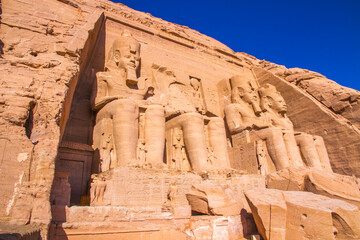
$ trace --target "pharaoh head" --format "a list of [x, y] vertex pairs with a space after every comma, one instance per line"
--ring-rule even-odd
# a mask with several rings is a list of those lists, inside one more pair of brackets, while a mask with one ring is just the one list
[[281, 95], [272, 84], [266, 84], [265, 86], [260, 88], [259, 91], [261, 97], [261, 101], [260, 105], [263, 110], [263, 111], [267, 111], [272, 110], [276, 112], [281, 114], [285, 114], [287, 111], [287, 106], [285, 101]]
[[105, 68], [115, 68], [123, 70], [125, 72], [127, 83], [132, 84], [137, 84], [137, 78], [139, 70], [140, 62], [140, 44], [131, 34], [131, 33], [126, 30], [121, 33], [119, 38], [115, 40], [110, 51], [109, 57]]
[[235, 75], [237, 76], [233, 76], [230, 80], [232, 88], [232, 102], [235, 103], [239, 103], [242, 101], [251, 105], [252, 106], [255, 113], [258, 114], [262, 111], [261, 110], [258, 103], [258, 97], [257, 88], [258, 87], [254, 86], [253, 82], [239, 75]]

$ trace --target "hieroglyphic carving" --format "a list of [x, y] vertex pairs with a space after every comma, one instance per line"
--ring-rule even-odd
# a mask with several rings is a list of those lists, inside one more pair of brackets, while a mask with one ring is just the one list
[[249, 131], [247, 130], [233, 135], [232, 138], [233, 145], [232, 152], [233, 155], [231, 165], [232, 168], [240, 170], [247, 174], [259, 174], [259, 167], [257, 157], [256, 147], [255, 142], [251, 141], [250, 142]]

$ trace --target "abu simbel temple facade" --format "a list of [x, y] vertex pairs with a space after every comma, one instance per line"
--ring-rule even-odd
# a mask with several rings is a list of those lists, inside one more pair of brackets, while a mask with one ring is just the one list
[[341, 86], [318, 73], [298, 68], [288, 68], [234, 51], [221, 43], [196, 31], [105, 0], [5, 0], [1, 2], [0, 115], [0, 239], [216, 239], [287, 239], [360, 239], [360, 95], [358, 91]]

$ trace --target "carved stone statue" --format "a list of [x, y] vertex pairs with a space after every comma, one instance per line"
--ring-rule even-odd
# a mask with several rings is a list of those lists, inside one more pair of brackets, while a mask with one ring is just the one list
[[[197, 172], [201, 172], [213, 169], [224, 169], [229, 168], [226, 137], [224, 122], [221, 118], [202, 116], [205, 112], [200, 87], [200, 80], [191, 77], [190, 84], [193, 91], [191, 97], [185, 84], [178, 82], [174, 73], [162, 67], [153, 66], [154, 72], [152, 82], [156, 85], [151, 87], [150, 81], [140, 76], [140, 44], [130, 33], [125, 31], [114, 42], [110, 50], [108, 59], [105, 65], [105, 71], [97, 73], [96, 97], [92, 108], [97, 111], [96, 122], [94, 129], [94, 147], [99, 150], [102, 172], [118, 166], [134, 166], [140, 164], [150, 165], [155, 167], [163, 164], [165, 140], [165, 130], [179, 129], [181, 133], [181, 141], [175, 136], [171, 144], [168, 148], [172, 148], [171, 164], [175, 163], [175, 168], [181, 170], [193, 170]], [[216, 161], [210, 164], [208, 162], [208, 156], [207, 143], [209, 143], [215, 157]], [[208, 123], [208, 135], [205, 135], [205, 119]], [[189, 98], [193, 98], [193, 104]]]
[[190, 77], [190, 83], [193, 89], [193, 103], [196, 110], [197, 111], [202, 114], [205, 114], [205, 110], [203, 104], [202, 95], [201, 97], [200, 81], [199, 79], [192, 77]]
[[[290, 163], [291, 166], [303, 166], [301, 155], [303, 156], [303, 160], [307, 166], [314, 167], [320, 169], [331, 171], [331, 166], [323, 139], [319, 136], [313, 136], [307, 133], [295, 132], [291, 121], [287, 116], [287, 106], [281, 94], [277, 91], [275, 87], [267, 83], [265, 86], [259, 89], [259, 91], [261, 98], [261, 105], [266, 117], [271, 124], [271, 126], [278, 127], [282, 129], [285, 142], [291, 162]], [[301, 154], [299, 154], [298, 145], [300, 150]]]
[[[204, 120], [203, 116], [198, 113], [194, 112], [188, 112], [180, 115], [167, 121], [166, 126], [167, 131], [170, 131], [175, 128], [181, 129], [183, 136], [183, 140], [184, 144], [189, 160], [192, 170], [197, 172], [201, 172], [209, 170], [210, 166], [208, 166], [207, 159], [207, 151], [206, 140], [204, 130]], [[181, 159], [177, 159], [176, 161], [181, 161]]]
[[287, 150], [290, 162], [289, 163], [290, 166], [303, 166], [303, 164], [296, 142], [294, 135], [293, 125], [290, 119], [286, 116], [287, 108], [286, 103], [280, 94], [276, 90], [272, 85], [267, 84], [266, 87], [259, 88], [259, 93], [261, 97], [260, 106], [265, 115], [267, 120], [271, 127], [277, 127], [282, 129], [283, 135], [284, 140]]
[[137, 157], [138, 161], [137, 161], [139, 165], [143, 165], [145, 164], [146, 156], [146, 148], [145, 141], [143, 139], [139, 139], [138, 144], [137, 153]]
[[264, 140], [271, 159], [272, 159], [277, 170], [283, 169], [289, 167], [289, 159], [285, 143], [284, 144], [283, 135], [281, 129], [279, 128], [272, 127], [266, 119], [260, 108], [257, 87], [251, 79], [248, 79], [243, 76], [238, 75], [231, 78], [232, 96], [232, 103], [225, 107], [225, 112], [226, 120], [230, 134], [234, 135], [240, 133], [245, 132], [249, 141], [254, 142], [258, 140]]
[[221, 170], [230, 169], [230, 161], [229, 163], [227, 144], [226, 135], [225, 124], [223, 119], [219, 117], [211, 117], [209, 122], [207, 126], [208, 126], [208, 141], [209, 147], [207, 148], [211, 149], [211, 151], [212, 157], [208, 157], [212, 159], [211, 161], [212, 169], [217, 170]]
[[106, 184], [105, 177], [97, 174], [93, 174], [92, 177], [92, 181], [90, 191], [90, 202], [91, 206], [100, 206], [104, 203], [103, 202], [104, 193], [106, 189]]
[[207, 150], [208, 148], [208, 162], [212, 165], [216, 162], [217, 158], [215, 155], [213, 150], [212, 147], [208, 147]]
[[[114, 150], [113, 145], [114, 147], [113, 140], [113, 134], [110, 132], [104, 132], [103, 134], [99, 136], [100, 143], [99, 148], [99, 153], [101, 156], [100, 167], [100, 171], [106, 171], [110, 169], [111, 168], [111, 164], [114, 164], [114, 159], [116, 159], [116, 156], [114, 156]], [[98, 127], [105, 129], [109, 128], [112, 125], [110, 120], [105, 120], [100, 122]]]
[[[166, 67], [152, 64], [153, 76], [153, 81], [156, 86], [155, 91], [157, 94], [156, 98], [162, 103], [165, 108], [166, 124], [167, 163], [173, 167], [176, 165], [176, 169], [191, 170], [198, 172], [206, 171], [212, 169], [208, 162], [207, 137], [204, 131], [205, 127], [204, 121], [209, 121], [210, 118], [200, 114], [206, 111], [203, 108], [199, 79], [190, 77], [190, 87], [178, 80], [176, 74]], [[222, 123], [221, 130], [215, 130], [217, 124], [212, 124], [213, 141], [214, 145], [216, 141], [216, 133], [221, 132], [220, 138], [224, 136], [224, 140], [218, 141], [224, 144], [224, 147], [218, 146], [214, 150], [215, 154], [226, 149], [226, 145], [225, 130], [223, 120], [219, 118]], [[180, 155], [180, 147], [179, 140], [172, 135], [177, 131], [178, 128], [182, 133], [182, 141], [183, 147], [181, 147], [183, 153]], [[187, 167], [183, 165], [191, 164]], [[181, 162], [184, 162], [180, 168]], [[185, 160], [184, 155], [186, 156], [186, 162]], [[227, 152], [224, 154], [227, 156]]]
[[[112, 148], [115, 153], [110, 164], [106, 163], [103, 171], [108, 169], [108, 165], [111, 167], [132, 165], [137, 162], [137, 150], [139, 126], [138, 127], [139, 109], [139, 104], [146, 105], [145, 99], [151, 95], [151, 90], [146, 79], [139, 77], [140, 59], [140, 44], [129, 32], [124, 31], [119, 38], [115, 40], [110, 51], [108, 59], [105, 65], [105, 71], [97, 73], [96, 97], [93, 106], [93, 110], [97, 111], [96, 122], [94, 129], [94, 147], [100, 149], [104, 144], [104, 135], [112, 137]], [[147, 149], [147, 156], [152, 165], [161, 164], [164, 149], [165, 133], [165, 123], [163, 106], [158, 105], [151, 105], [146, 106], [145, 117], [145, 138]], [[100, 150], [100, 160], [105, 157]]]
[[167, 197], [170, 202], [171, 203], [175, 204], [176, 203], [175, 198], [176, 200], [177, 191], [177, 187], [175, 183], [171, 183], [170, 186], [167, 196]]
[[268, 173], [266, 161], [266, 155], [264, 145], [264, 141], [262, 140], [257, 140], [256, 143], [256, 154], [257, 156], [260, 173], [260, 174], [264, 176]]
[[172, 155], [171, 164], [171, 168], [176, 169], [182, 170], [183, 168], [182, 164], [183, 166], [184, 159], [186, 160], [185, 156], [183, 139], [182, 136], [181, 129], [177, 128], [174, 128], [173, 131], [173, 139], [172, 144], [173, 148]]

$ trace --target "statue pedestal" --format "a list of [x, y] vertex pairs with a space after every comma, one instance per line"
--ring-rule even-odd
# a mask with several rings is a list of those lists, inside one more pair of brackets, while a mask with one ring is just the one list
[[192, 184], [199, 183], [203, 180], [199, 175], [193, 173], [167, 170], [147, 169], [128, 167], [117, 167], [106, 172], [98, 174], [104, 176], [106, 185], [102, 201], [94, 201], [95, 196], [92, 197], [91, 202], [92, 207], [101, 205], [106, 206], [141, 207], [161, 207], [168, 199], [168, 195], [171, 184], [175, 184], [177, 188], [177, 192], [175, 202], [179, 205], [188, 205], [185, 195], [190, 189]]
[[[248, 209], [247, 202], [244, 197], [243, 192], [250, 189], [265, 188], [265, 181], [263, 176], [257, 175], [242, 175], [233, 173], [221, 172], [209, 172], [204, 176], [191, 172], [183, 172], [174, 170], [156, 169], [149, 169], [129, 167], [118, 167], [100, 174], [96, 177], [100, 180], [100, 190], [102, 189], [103, 193], [96, 189], [98, 182], [94, 181], [91, 187], [91, 206], [110, 206], [140, 208], [145, 207], [160, 208], [168, 204], [170, 200], [168, 196], [171, 188], [175, 191], [174, 196], [170, 203], [179, 206], [188, 206], [189, 204], [185, 194], [189, 193], [192, 186], [207, 181], [216, 184], [227, 184], [234, 194], [236, 200], [246, 209]], [[97, 198], [96, 194], [100, 195]]]
[[[233, 171], [210, 172], [200, 175], [196, 173], [161, 169], [149, 169], [130, 167], [118, 167], [93, 176], [94, 181], [91, 185], [91, 206], [53, 206], [53, 221], [57, 223], [51, 226], [51, 234], [58, 236], [66, 235], [70, 238], [74, 236], [85, 238], [94, 233], [102, 239], [110, 239], [109, 236], [124, 239], [130, 236], [134, 239], [139, 239], [145, 236], [152, 239], [188, 239], [186, 233], [190, 228], [195, 237], [201, 239], [206, 238], [219, 239], [225, 235], [230, 239], [240, 239], [254, 231], [255, 225], [252, 218], [247, 218], [250, 208], [247, 204], [243, 192], [252, 189], [265, 189], [265, 177], [258, 175], [242, 175]], [[243, 208], [239, 214], [229, 216], [192, 215], [191, 207], [186, 197], [193, 185], [200, 184], [206, 182], [217, 185], [226, 185], [237, 203]]]

